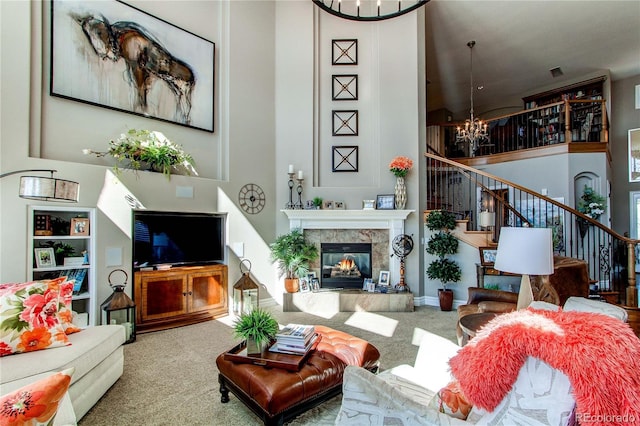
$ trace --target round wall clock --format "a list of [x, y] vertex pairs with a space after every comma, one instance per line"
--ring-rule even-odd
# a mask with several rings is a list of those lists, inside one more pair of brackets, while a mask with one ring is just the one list
[[258, 185], [250, 183], [243, 186], [239, 191], [238, 200], [240, 205], [243, 210], [250, 214], [257, 214], [264, 208], [265, 202], [265, 195], [262, 189]]

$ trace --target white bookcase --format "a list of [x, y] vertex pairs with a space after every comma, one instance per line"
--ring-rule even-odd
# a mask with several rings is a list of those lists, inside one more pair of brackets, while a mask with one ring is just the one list
[[[72, 310], [78, 314], [75, 320], [78, 326], [91, 326], [98, 325], [100, 319], [96, 297], [96, 273], [95, 266], [96, 252], [95, 233], [96, 225], [94, 208], [46, 206], [28, 206], [28, 226], [27, 263], [28, 277], [35, 280], [59, 277], [63, 275], [80, 277], [74, 290]], [[56, 246], [73, 247], [74, 253], [65, 261], [63, 257], [55, 258]], [[54, 258], [49, 257], [50, 250], [41, 251], [53, 246]], [[36, 249], [40, 254], [37, 260]]]

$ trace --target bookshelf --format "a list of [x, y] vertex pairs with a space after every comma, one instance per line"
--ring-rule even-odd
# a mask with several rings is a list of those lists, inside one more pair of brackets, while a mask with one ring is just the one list
[[82, 327], [97, 325], [99, 320], [97, 309], [95, 258], [96, 253], [95, 232], [95, 208], [44, 206], [28, 206], [28, 230], [27, 259], [28, 277], [34, 280], [55, 278], [66, 275], [70, 278], [78, 278], [74, 290], [72, 308], [78, 314], [73, 322]]

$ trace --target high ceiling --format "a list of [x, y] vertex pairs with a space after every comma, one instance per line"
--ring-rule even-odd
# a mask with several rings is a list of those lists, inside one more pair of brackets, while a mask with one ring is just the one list
[[[622, 1], [605, 0], [595, 1], [527, 1], [523, 0], [491, 1], [432, 0], [425, 6], [427, 41], [427, 110], [431, 111], [444, 108], [452, 112], [455, 120], [468, 116], [470, 103], [470, 66], [468, 41], [477, 41], [473, 51], [473, 67], [474, 87], [484, 86], [474, 92], [475, 115], [483, 118], [523, 109], [522, 95], [538, 93], [540, 88], [550, 89], [574, 82], [580, 77], [608, 70], [613, 81], [640, 74], [640, 0]], [[559, 66], [565, 74], [553, 79], [550, 70]]]

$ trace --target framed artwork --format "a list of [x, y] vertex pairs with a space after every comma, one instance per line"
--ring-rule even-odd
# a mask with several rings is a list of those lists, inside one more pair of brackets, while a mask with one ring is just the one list
[[494, 265], [497, 252], [497, 248], [493, 247], [479, 247], [480, 255], [481, 266], [492, 266]]
[[358, 110], [333, 110], [332, 114], [333, 129], [332, 136], [358, 136]]
[[330, 210], [334, 208], [334, 202], [330, 200], [324, 200], [322, 205], [322, 209], [325, 209]]
[[[538, 228], [552, 228], [552, 240], [554, 253], [561, 253], [565, 251], [564, 214], [560, 208], [549, 202], [542, 200], [516, 200], [514, 203], [516, 210], [521, 213], [532, 226]], [[553, 197], [552, 200], [564, 204], [564, 197]], [[522, 220], [516, 217], [516, 222], [517, 226], [522, 226]]]
[[630, 129], [628, 132], [628, 146], [629, 168], [629, 182], [640, 182], [640, 128], [636, 129]]
[[306, 292], [310, 292], [311, 290], [310, 286], [309, 285], [309, 280], [306, 278], [302, 278], [298, 281], [300, 281], [300, 292], [304, 293]]
[[312, 278], [310, 281], [310, 285], [311, 291], [316, 292], [320, 289], [320, 287], [319, 280], [316, 278]]
[[71, 221], [70, 231], [70, 235], [75, 236], [85, 236], [89, 235], [90, 219], [86, 218], [72, 218]]
[[388, 286], [389, 284], [389, 271], [380, 271], [378, 283], [378, 285], [383, 286]]
[[378, 195], [376, 201], [376, 209], [381, 210], [393, 210], [395, 207], [395, 195], [393, 194], [385, 194], [383, 195]]
[[363, 200], [363, 210], [371, 210], [375, 209], [375, 200]]
[[51, 5], [51, 42], [50, 95], [211, 132], [214, 132], [214, 73], [215, 47], [214, 43], [127, 4], [115, 0], [95, 2], [52, 0]]
[[373, 285], [373, 286], [375, 290], [375, 285], [372, 278], [364, 278], [363, 283], [363, 288], [361, 288], [365, 291], [369, 291], [370, 286]]
[[332, 42], [332, 65], [358, 65], [357, 52], [357, 39], [334, 39]]
[[34, 249], [36, 264], [36, 268], [42, 268], [55, 267], [56, 265], [54, 251], [53, 247], [49, 247], [45, 248], [36, 248]]
[[339, 210], [345, 210], [346, 208], [345, 203], [342, 201], [334, 201], [334, 209]]
[[332, 146], [332, 172], [358, 172], [358, 146]]
[[354, 74], [347, 75], [332, 75], [332, 100], [336, 101], [353, 100], [358, 100], [358, 76]]

